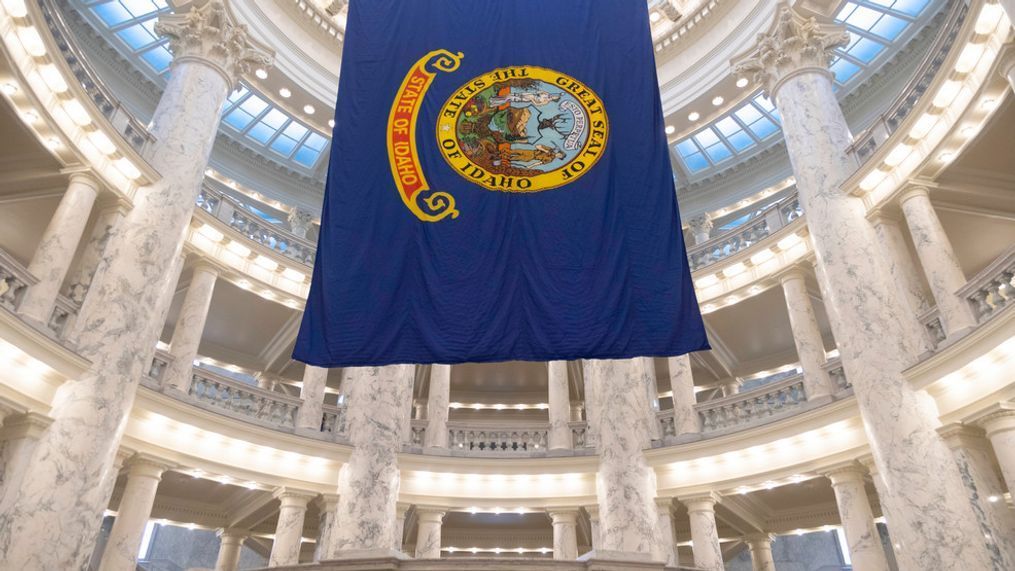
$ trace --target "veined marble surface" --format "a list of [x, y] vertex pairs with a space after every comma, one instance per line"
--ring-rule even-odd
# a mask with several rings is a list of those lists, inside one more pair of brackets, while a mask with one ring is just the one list
[[577, 511], [553, 511], [549, 514], [551, 518], [553, 530], [553, 558], [559, 560], [567, 560], [571, 561], [576, 560], [578, 556], [577, 533]]
[[431, 365], [429, 389], [429, 394], [427, 402], [427, 427], [425, 435], [425, 447], [447, 448], [449, 436], [447, 424], [449, 416], [451, 367], [447, 365], [435, 364]]
[[396, 507], [400, 484], [397, 454], [404, 439], [404, 416], [409, 415], [414, 375], [414, 365], [393, 365], [382, 367], [353, 368], [348, 371], [345, 382], [348, 398], [347, 419], [350, 441], [354, 448], [349, 459], [343, 467], [339, 483], [338, 525], [325, 558], [333, 558], [342, 551], [390, 551], [396, 540]]
[[200, 263], [194, 267], [189, 285], [174, 329], [169, 352], [174, 358], [167, 368], [164, 379], [165, 384], [185, 393], [189, 391], [192, 380], [194, 362], [197, 357], [218, 275], [218, 271], [214, 267], [204, 263]]
[[329, 369], [306, 365], [304, 372], [300, 394], [303, 401], [298, 412], [296, 423], [297, 428], [303, 428], [316, 431], [321, 429], [325, 391]]
[[275, 494], [280, 500], [280, 509], [272, 547], [269, 559], [269, 566], [273, 567], [298, 563], [301, 547], [303, 527], [308, 504], [314, 495], [282, 489]]
[[71, 175], [69, 185], [46, 229], [27, 270], [40, 281], [25, 290], [19, 309], [21, 315], [43, 324], [48, 323], [63, 281], [66, 276], [88, 221], [90, 213], [98, 192], [99, 182], [90, 174], [79, 173]]
[[125, 208], [120, 205], [114, 205], [102, 209], [98, 215], [89, 238], [83, 247], [79, 261], [69, 285], [69, 297], [78, 304], [83, 301], [88, 288], [101, 261], [103, 252], [115, 227], [123, 218], [125, 214]]
[[570, 428], [570, 397], [568, 377], [568, 367], [566, 361], [550, 361], [548, 365], [548, 389], [549, 419], [548, 446], [549, 450], [562, 449], [572, 450], [572, 442]]
[[694, 407], [696, 400], [690, 360], [688, 355], [668, 358], [668, 365], [670, 376], [670, 384], [673, 395], [672, 399], [673, 403], [675, 434], [679, 436], [685, 434], [696, 434], [701, 432], [701, 423], [698, 415]]
[[323, 559], [328, 545], [332, 543], [332, 537], [337, 526], [337, 512], [339, 497], [334, 494], [325, 494], [318, 502], [319, 513], [317, 542], [315, 546], [313, 561], [317, 562]]
[[137, 568], [138, 553], [140, 548], [145, 527], [150, 517], [161, 475], [169, 466], [141, 457], [135, 457], [129, 461], [126, 484], [117, 510], [117, 514], [103, 553], [99, 571], [131, 571]]
[[[899, 223], [895, 220], [880, 216], [873, 221], [876, 234], [880, 244], [884, 261], [887, 265], [890, 278], [898, 292], [900, 300], [908, 304], [909, 312], [915, 315], [921, 315], [931, 307], [923, 288], [918, 270], [914, 258], [910, 255]], [[921, 324], [907, 319], [902, 325], [911, 330], [906, 333], [918, 341], [918, 355], [933, 350], [933, 344]]]
[[879, 534], [873, 520], [873, 516], [866, 493], [863, 473], [857, 468], [850, 468], [829, 474], [835, 496], [839, 514], [852, 562], [856, 569], [867, 571], [889, 571], [889, 567]]
[[823, 367], [826, 361], [822, 336], [806, 285], [803, 273], [798, 270], [792, 270], [781, 278], [789, 318], [795, 345], [803, 373], [805, 391], [808, 401], [834, 394], [838, 390]]
[[650, 443], [650, 430], [646, 413], [645, 372], [643, 362], [637, 359], [625, 360], [588, 360], [583, 362], [584, 379], [592, 386], [595, 396], [594, 404], [589, 410], [589, 424], [595, 429], [599, 459], [597, 486], [600, 520], [600, 545], [597, 550], [650, 555], [657, 540], [657, 516], [655, 502], [655, 473], [647, 464], [643, 451]]
[[973, 568], [990, 569], [990, 558], [950, 453], [935, 431], [938, 417], [929, 396], [911, 389], [903, 374], [920, 343], [902, 323], [916, 317], [906, 312], [882, 260], [872, 226], [865, 220], [865, 209], [860, 199], [846, 195], [838, 187], [856, 167], [844, 152], [853, 140], [825, 71], [800, 72], [786, 79], [775, 95], [802, 205], [806, 210], [817, 259], [825, 274], [830, 317], [846, 374], [852, 381], [871, 447], [884, 483], [882, 502], [895, 539], [903, 546], [900, 554], [908, 568], [946, 571]]
[[417, 523], [418, 531], [415, 549], [415, 558], [420, 559], [437, 559], [441, 556], [442, 528], [442, 523], [445, 515], [444, 511], [424, 508], [419, 510]]
[[681, 500], [687, 507], [691, 530], [693, 555], [695, 566], [710, 571], [720, 571], [724, 568], [722, 552], [717, 531], [714, 508], [718, 498], [712, 495], [682, 499]]

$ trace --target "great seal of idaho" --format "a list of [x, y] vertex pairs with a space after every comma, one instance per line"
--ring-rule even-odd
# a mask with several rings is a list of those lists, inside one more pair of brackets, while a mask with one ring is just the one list
[[558, 188], [573, 182], [589, 172], [604, 154], [609, 136], [609, 122], [602, 100], [589, 87], [567, 75], [553, 70], [531, 66], [518, 66], [493, 70], [472, 80], [454, 92], [441, 109], [437, 125], [437, 139], [445, 161], [462, 177], [489, 190], [519, 193], [530, 193]]

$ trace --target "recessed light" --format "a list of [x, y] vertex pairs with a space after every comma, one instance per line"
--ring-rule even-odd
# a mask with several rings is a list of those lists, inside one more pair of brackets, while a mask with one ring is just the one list
[[307, 114], [311, 115], [315, 113], [315, 108], [311, 105], [306, 105], [303, 107], [303, 111]]
[[291, 91], [287, 88], [281, 88], [279, 91], [279, 95], [284, 98], [289, 98], [291, 95]]
[[736, 83], [737, 88], [742, 88], [747, 86], [749, 82], [748, 78], [743, 77], [745, 78], [740, 78]]
[[665, 131], [667, 135], [672, 135], [676, 130], [675, 126], [670, 125], [666, 126]]
[[696, 121], [700, 119], [700, 114], [697, 112], [693, 112], [688, 115], [688, 120], [694, 122], [692, 121]]
[[258, 68], [255, 72], [256, 77], [263, 80], [267, 78], [268, 76], [267, 72], [266, 70], [262, 68]]
[[60, 140], [54, 137], [48, 138], [45, 144], [49, 149], [54, 150], [61, 148], [62, 144]]
[[716, 96], [716, 97], [712, 99], [712, 104], [715, 106], [719, 106], [723, 104], [725, 100], [722, 96]]
[[3, 83], [0, 87], [5, 94], [9, 95], [13, 95], [18, 92], [18, 86], [12, 83], [6, 82], [8, 83]]
[[329, 127], [334, 128], [335, 126], [335, 121], [332, 119], [331, 118], [328, 122]]
[[22, 116], [25, 121], [30, 123], [34, 123], [38, 122], [40, 118], [38, 114], [31, 110], [27, 110], [22, 113]]
[[650, 20], [653, 24], [654, 23], [658, 22], [661, 18], [661, 16], [659, 12], [652, 12], [650, 15]]

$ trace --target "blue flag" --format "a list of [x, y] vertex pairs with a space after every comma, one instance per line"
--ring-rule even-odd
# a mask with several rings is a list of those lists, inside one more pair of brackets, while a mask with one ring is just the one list
[[313, 282], [293, 358], [323, 367], [401, 364], [673, 356], [708, 348], [683, 243], [656, 76], [647, 5], [643, 0], [350, 0], [334, 133]]

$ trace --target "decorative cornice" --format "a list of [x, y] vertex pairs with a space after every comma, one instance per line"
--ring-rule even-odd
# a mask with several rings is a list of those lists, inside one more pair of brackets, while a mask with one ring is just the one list
[[758, 36], [758, 46], [733, 60], [734, 73], [738, 75], [751, 76], [755, 82], [763, 86], [766, 93], [773, 101], [781, 83], [799, 72], [816, 69], [829, 74], [828, 67], [833, 56], [833, 50], [849, 44], [850, 35], [844, 26], [828, 22], [819, 22], [816, 16], [806, 17], [798, 12], [785, 0], [780, 0], [772, 26], [768, 32]]
[[154, 29], [158, 35], [168, 37], [170, 50], [174, 56], [172, 66], [189, 61], [200, 61], [211, 66], [223, 76], [229, 86], [235, 88], [240, 76], [250, 72], [253, 67], [271, 67], [275, 51], [251, 38], [245, 25], [235, 25], [221, 0], [206, 0], [200, 4], [196, 1], [182, 4], [176, 8], [176, 12], [160, 15]]

